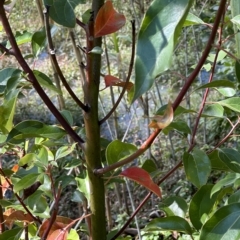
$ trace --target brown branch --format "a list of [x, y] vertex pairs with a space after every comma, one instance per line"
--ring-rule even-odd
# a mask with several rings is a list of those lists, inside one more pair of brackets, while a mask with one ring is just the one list
[[115, 104], [106, 116], [102, 119], [99, 122], [100, 126], [103, 123], [111, 116], [118, 106], [124, 95], [127, 89], [128, 83], [129, 83], [132, 72], [133, 67], [134, 63], [135, 51], [135, 21], [131, 21], [132, 27], [132, 51], [130, 63], [129, 67], [128, 76], [127, 76], [125, 84], [121, 93], [118, 99]]
[[60, 68], [57, 60], [53, 43], [51, 35], [51, 31], [49, 21], [49, 10], [50, 6], [45, 6], [44, 15], [44, 23], [46, 31], [46, 33], [48, 41], [49, 51], [49, 55], [57, 73], [59, 76], [61, 81], [68, 92], [72, 98], [77, 104], [79, 107], [85, 111], [89, 111], [88, 107], [83, 104], [75, 94], [69, 85], [64, 76]]
[[[208, 42], [204, 51], [196, 67], [186, 82], [175, 100], [172, 106], [175, 111], [178, 106], [179, 106], [186, 93], [197, 76], [202, 67], [206, 60], [214, 42], [215, 37], [217, 33], [219, 24], [221, 20], [221, 18], [225, 10], [226, 0], [222, 0], [219, 6], [219, 7], [215, 20]], [[115, 169], [124, 165], [132, 161], [136, 158], [138, 157], [150, 147], [152, 143], [161, 131], [162, 130], [156, 130], [156, 131], [152, 133], [149, 137], [137, 151], [133, 154], [121, 161], [105, 167], [101, 169], [95, 169], [94, 172], [95, 174], [100, 175]]]
[[82, 149], [84, 149], [84, 140], [79, 136], [77, 134], [71, 127], [64, 118], [51, 101], [37, 80], [33, 72], [23, 57], [19, 48], [17, 44], [10, 25], [5, 13], [4, 7], [3, 6], [3, 2], [0, 2], [0, 19], [7, 35], [9, 41], [11, 45], [16, 58], [23, 70], [27, 75], [30, 81], [37, 92], [46, 105], [56, 118], [66, 131], [73, 139], [73, 140], [77, 142]]

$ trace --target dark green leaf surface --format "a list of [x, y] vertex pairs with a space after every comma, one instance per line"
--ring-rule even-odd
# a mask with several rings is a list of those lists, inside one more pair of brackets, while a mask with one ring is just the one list
[[208, 157], [204, 151], [195, 148], [191, 154], [185, 153], [183, 159], [183, 163], [186, 175], [189, 180], [190, 181], [198, 188], [205, 184], [206, 184], [207, 181], [211, 171], [211, 163]]
[[237, 173], [240, 173], [240, 153], [237, 151], [233, 149], [227, 148], [222, 148], [224, 149], [219, 149], [219, 151], [218, 153], [221, 160], [228, 168]]
[[199, 230], [205, 222], [208, 219], [211, 212], [217, 199], [217, 194], [212, 195], [211, 197], [211, 193], [213, 186], [214, 185], [203, 185], [195, 194], [192, 199], [189, 206], [189, 215], [191, 222], [196, 229]]
[[191, 234], [192, 232], [192, 230], [188, 222], [184, 219], [180, 217], [176, 216], [169, 216], [171, 217], [157, 218], [153, 220], [146, 226], [144, 230], [150, 231], [153, 230], [157, 230], [161, 231], [170, 230], [182, 232], [187, 232], [185, 233]]
[[215, 150], [207, 156], [209, 157], [209, 158], [211, 162], [211, 165], [212, 169], [217, 170], [230, 172], [233, 171], [229, 168], [228, 168], [226, 164], [224, 164], [219, 157], [219, 150]]
[[202, 229], [201, 232], [199, 240], [239, 240], [240, 238], [240, 203], [235, 203], [222, 207], [214, 213], [212, 217], [204, 224]]
[[172, 55], [176, 42], [192, 2], [188, 0], [154, 0], [151, 4], [146, 13], [141, 25], [139, 35], [138, 35], [136, 56], [135, 61], [135, 86], [134, 95], [132, 101], [135, 100], [148, 90], [150, 89], [155, 78], [170, 67]]
[[47, 125], [41, 122], [32, 120], [28, 120], [20, 123], [15, 126], [10, 132], [6, 141], [8, 142], [15, 143], [20, 143], [26, 139], [26, 138], [39, 137], [55, 139], [58, 139], [62, 137], [66, 134], [64, 130], [56, 126], [53, 126]]
[[0, 240], [14, 240], [15, 236], [19, 236], [17, 235], [23, 231], [23, 228], [13, 228], [15, 229], [8, 230], [0, 234]]

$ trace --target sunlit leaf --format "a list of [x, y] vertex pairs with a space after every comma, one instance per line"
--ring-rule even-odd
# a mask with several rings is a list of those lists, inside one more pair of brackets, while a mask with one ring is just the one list
[[166, 127], [172, 122], [174, 114], [171, 102], [169, 101], [166, 109], [163, 116], [155, 115], [157, 116], [150, 118], [154, 120], [149, 124], [149, 128], [153, 128], [162, 129]]
[[137, 167], [130, 167], [121, 172], [119, 175], [122, 176], [126, 177], [132, 180], [145, 187], [149, 190], [156, 194], [157, 196], [161, 198], [161, 193], [160, 189], [158, 185], [154, 183], [149, 174], [149, 173], [142, 169]]
[[227, 239], [236, 240], [240, 239], [240, 203], [235, 203], [225, 206], [224, 206], [217, 210], [207, 222], [202, 227], [199, 240], [220, 240]]
[[188, 26], [203, 24], [204, 24], [204, 21], [195, 15], [189, 12], [187, 16], [183, 26], [185, 27]]
[[167, 135], [170, 131], [174, 130], [183, 135], [186, 136], [189, 134], [191, 134], [191, 130], [186, 122], [180, 120], [178, 121], [174, 121], [170, 123], [167, 127], [163, 129], [163, 133]]
[[230, 98], [217, 102], [219, 104], [232, 110], [238, 112], [240, 112], [240, 97], [234, 97]]
[[99, 10], [95, 20], [94, 29], [94, 36], [95, 38], [103, 36], [108, 34], [113, 33], [117, 31], [125, 25], [126, 20], [124, 15], [117, 12], [116, 11], [113, 6], [112, 1], [106, 1], [103, 6]]
[[75, 143], [70, 146], [63, 146], [58, 149], [55, 155], [55, 160], [62, 158], [68, 155], [74, 151], [72, 150], [74, 150], [77, 143]]
[[211, 83], [204, 84], [201, 86], [195, 89], [194, 91], [201, 89], [208, 88], [215, 88], [222, 87], [233, 88], [233, 89], [235, 88], [235, 84], [232, 82], [228, 80], [217, 80], [210, 82]]
[[236, 94], [236, 90], [232, 88], [217, 88], [216, 90], [221, 94], [226, 97], [232, 97]]
[[234, 17], [230, 20], [235, 24], [236, 24], [239, 29], [240, 27], [240, 15], [238, 15]]
[[[22, 33], [18, 31], [16, 33], [15, 38], [18, 45], [22, 45], [22, 44], [30, 42], [32, 37], [32, 33], [29, 32], [25, 30], [25, 31], [22, 32]], [[6, 48], [10, 48], [11, 46], [10, 42], [8, 40], [6, 47]]]
[[218, 117], [222, 118], [224, 113], [224, 109], [221, 105], [217, 104], [210, 104], [212, 105], [207, 105], [204, 109], [203, 114], [202, 112], [202, 117]]

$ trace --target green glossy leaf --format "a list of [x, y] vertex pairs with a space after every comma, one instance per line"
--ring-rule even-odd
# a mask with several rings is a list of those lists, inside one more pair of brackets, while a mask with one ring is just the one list
[[33, 72], [35, 76], [40, 84], [42, 86], [48, 89], [52, 90], [57, 93], [60, 94], [61, 94], [61, 90], [60, 90], [56, 87], [48, 76], [41, 72], [37, 70], [34, 70]]
[[211, 171], [211, 163], [208, 157], [204, 151], [195, 148], [191, 154], [187, 153], [184, 153], [183, 162], [184, 168], [188, 179], [198, 188], [205, 184], [206, 184], [207, 181]]
[[22, 71], [18, 69], [14, 68], [4, 68], [4, 69], [0, 71], [0, 95], [1, 95], [5, 92], [8, 81], [12, 79], [16, 79], [20, 80], [21, 73]]
[[58, 149], [55, 155], [55, 160], [57, 160], [66, 156], [73, 152], [77, 143], [75, 143], [70, 146], [63, 146]]
[[216, 211], [213, 215], [203, 226], [201, 231], [199, 240], [230, 240], [236, 240], [240, 239], [240, 203], [236, 203], [221, 207], [220, 209]]
[[232, 110], [238, 112], [240, 112], [240, 97], [234, 97], [230, 98], [217, 102], [219, 104]]
[[189, 12], [187, 16], [183, 26], [185, 27], [194, 25], [205, 24], [204, 21], [203, 22], [200, 18], [193, 14]]
[[141, 168], [148, 172], [149, 173], [151, 173], [157, 170], [156, 164], [155, 164], [153, 160], [150, 159], [146, 159]]
[[240, 153], [237, 151], [233, 149], [227, 148], [222, 148], [224, 149], [219, 149], [219, 151], [218, 153], [221, 160], [228, 168], [237, 173], [240, 173]]
[[217, 88], [216, 90], [221, 94], [226, 97], [232, 97], [236, 94], [236, 90], [231, 88]]
[[209, 83], [205, 84], [204, 84], [201, 86], [195, 89], [194, 91], [196, 91], [200, 89], [209, 88], [213, 88], [222, 87], [233, 88], [233, 89], [235, 88], [235, 84], [232, 82], [228, 80], [216, 80]]
[[41, 122], [32, 120], [28, 120], [20, 123], [15, 126], [10, 132], [7, 138], [6, 142], [16, 143], [20, 143], [26, 139], [26, 138], [39, 137], [54, 139], [58, 139], [64, 136], [66, 133], [64, 130], [56, 126], [53, 126], [47, 125]]
[[186, 135], [191, 134], [191, 130], [187, 124], [186, 122], [179, 120], [180, 121], [175, 121], [171, 122], [169, 126], [168, 126], [162, 130], [164, 134], [166, 134], [167, 135], [170, 131], [175, 130], [180, 133], [184, 135], [184, 136], [188, 136]]
[[50, 6], [49, 16], [57, 23], [62, 26], [70, 28], [74, 28], [76, 23], [76, 18], [74, 13], [74, 9], [77, 5], [81, 3], [85, 3], [85, 1], [81, 0], [44, 0], [44, 3], [49, 6]]
[[189, 208], [189, 215], [191, 222], [196, 229], [199, 230], [209, 217], [211, 213], [217, 199], [217, 193], [211, 196], [211, 192], [213, 187], [213, 185], [203, 185], [194, 195], [190, 203]]
[[132, 102], [134, 101], [144, 93], [150, 89], [153, 83], [155, 78], [170, 67], [172, 55], [180, 32], [192, 2], [188, 0], [154, 0], [151, 4], [146, 13], [141, 25], [138, 37], [135, 64], [135, 87]]
[[122, 159], [130, 155], [136, 151], [137, 149], [137, 147], [133, 145], [128, 143], [124, 143], [118, 140], [114, 140], [116, 141], [112, 141], [108, 146], [106, 150], [106, 158], [109, 165], [110, 165], [121, 160]]
[[18, 163], [18, 164], [20, 167], [26, 165], [26, 164], [30, 164], [36, 160], [36, 155], [33, 153], [29, 153], [27, 154], [21, 158], [20, 159]]
[[80, 203], [84, 203], [86, 200], [86, 198], [83, 193], [77, 190], [75, 190], [72, 197], [71, 201]]
[[151, 221], [144, 229], [145, 230], [150, 231], [154, 230], [163, 231], [175, 231], [184, 232], [190, 234], [192, 233], [192, 230], [188, 222], [184, 219], [180, 217], [176, 216], [168, 216], [170, 217], [158, 218], [157, 218]]
[[234, 173], [230, 173], [228, 174], [222, 179], [217, 182], [214, 186], [211, 192], [212, 195], [216, 192], [220, 190], [222, 188], [228, 186], [232, 186], [238, 179], [239, 181], [240, 175], [240, 174]]
[[[21, 45], [25, 43], [31, 42], [32, 37], [32, 33], [31, 33], [27, 31], [23, 31], [22, 33], [18, 31], [17, 30], [15, 37], [15, 39], [18, 45]], [[8, 40], [6, 47], [6, 48], [10, 48], [11, 46], [10, 42]]]
[[228, 168], [226, 164], [224, 164], [219, 157], [219, 152], [218, 150], [214, 150], [213, 152], [208, 155], [209, 158], [211, 162], [211, 165], [212, 169], [217, 170], [229, 172], [231, 172], [233, 171], [229, 168]]
[[166, 214], [168, 216], [174, 216], [185, 217], [185, 215], [188, 209], [188, 206], [185, 200], [182, 198], [178, 196], [172, 196], [163, 200], [159, 205], [159, 209], [163, 210]]
[[15, 240], [15, 237], [19, 237], [17, 238], [20, 239], [20, 236], [23, 231], [23, 228], [17, 228], [19, 227], [12, 229], [11, 230], [7, 230], [4, 232], [0, 234], [0, 240]]
[[80, 192], [84, 194], [85, 197], [88, 201], [88, 205], [90, 201], [90, 188], [89, 179], [87, 175], [86, 178], [83, 179], [83, 178], [76, 177], [75, 179], [77, 182], [77, 187], [79, 188], [77, 188]]
[[205, 117], [218, 117], [222, 118], [224, 113], [224, 109], [221, 105], [217, 104], [210, 104], [212, 105], [207, 105], [204, 110], [202, 115], [200, 116]]
[[43, 192], [39, 190], [38, 190], [32, 194], [32, 195], [27, 198], [27, 206], [31, 209], [33, 214], [42, 218], [49, 218], [50, 216], [50, 212], [46, 198], [43, 197]]
[[15, 184], [14, 185], [14, 189], [13, 187], [14, 192], [18, 192], [29, 187], [34, 183], [35, 183], [38, 178], [39, 178], [40, 174], [38, 173], [31, 173], [25, 176], [21, 179]]
[[39, 54], [43, 49], [46, 45], [46, 33], [45, 28], [42, 28], [41, 30], [34, 33], [32, 37], [32, 43], [31, 41], [33, 55], [34, 55], [36, 58]]

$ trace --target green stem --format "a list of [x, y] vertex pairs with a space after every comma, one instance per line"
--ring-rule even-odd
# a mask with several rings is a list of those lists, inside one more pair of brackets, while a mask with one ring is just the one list
[[[90, 190], [90, 207], [92, 215], [91, 216], [91, 224], [90, 235], [92, 240], [102, 240], [106, 239], [106, 229], [105, 206], [105, 196], [104, 183], [102, 178], [94, 174], [93, 170], [101, 167], [101, 159], [100, 136], [100, 129], [98, 115], [98, 101], [99, 89], [100, 77], [101, 59], [101, 55], [90, 53], [87, 56], [87, 64], [86, 68], [87, 72], [87, 78], [83, 88], [84, 92], [85, 104], [89, 107], [89, 111], [84, 113], [84, 118], [86, 134], [85, 157], [86, 161], [89, 180]], [[99, 9], [103, 5], [104, 1], [102, 0], [95, 0], [92, 5], [92, 9], [94, 16], [89, 22], [87, 32], [87, 52], [91, 51], [94, 47], [98, 46], [101, 47], [102, 42], [102, 38], [95, 38], [93, 33], [94, 29], [94, 20]]]

